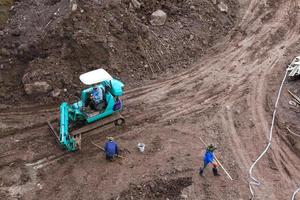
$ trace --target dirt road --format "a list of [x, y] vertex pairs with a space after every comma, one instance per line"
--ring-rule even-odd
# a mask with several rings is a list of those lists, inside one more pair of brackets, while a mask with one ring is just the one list
[[[75, 153], [65, 153], [58, 148], [45, 123], [45, 119], [52, 117], [56, 107], [52, 106], [37, 109], [34, 105], [9, 109], [0, 113], [0, 124], [6, 136], [0, 139], [1, 172], [1, 197], [5, 199], [116, 199], [178, 199], [188, 197], [188, 199], [249, 199], [248, 178], [249, 167], [266, 145], [274, 102], [286, 65], [296, 54], [300, 43], [299, 0], [273, 1], [241, 0], [240, 21], [226, 38], [211, 49], [209, 53], [183, 73], [166, 75], [154, 81], [146, 82], [143, 87], [133, 88], [127, 91], [124, 100], [126, 108], [123, 114], [127, 118], [126, 127], [108, 130], [103, 133], [84, 139], [83, 150]], [[280, 102], [277, 124], [271, 149], [259, 163], [253, 174], [262, 181], [262, 185], [255, 189], [258, 199], [287, 200], [300, 182], [299, 163], [299, 153], [286, 137], [285, 123], [292, 123], [295, 128], [299, 128], [292, 117], [286, 117], [290, 111], [286, 107], [289, 97], [284, 89], [284, 94]], [[235, 180], [231, 182], [224, 173], [218, 178], [213, 177], [211, 172], [207, 170], [204, 178], [199, 177], [198, 170], [201, 163], [201, 154], [204, 148], [198, 137], [200, 136], [209, 143], [218, 145], [217, 156]], [[127, 158], [111, 163], [106, 162], [103, 155], [89, 142], [94, 141], [102, 142], [112, 131], [122, 148], [129, 150], [122, 154]], [[145, 142], [146, 150], [144, 154], [137, 152], [136, 146], [138, 142]]]

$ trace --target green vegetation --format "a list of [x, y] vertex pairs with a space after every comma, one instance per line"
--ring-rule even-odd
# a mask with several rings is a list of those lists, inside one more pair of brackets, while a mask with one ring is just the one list
[[10, 8], [13, 4], [13, 0], [0, 0], [0, 29], [2, 29], [7, 20], [9, 16], [9, 10]]

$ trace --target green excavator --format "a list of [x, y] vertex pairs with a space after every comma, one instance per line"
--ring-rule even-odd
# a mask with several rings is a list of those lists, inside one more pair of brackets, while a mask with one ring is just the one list
[[66, 102], [61, 103], [60, 108], [60, 116], [56, 123], [52, 121], [47, 122], [51, 131], [55, 136], [57, 140], [61, 145], [61, 146], [69, 151], [75, 151], [81, 148], [81, 138], [83, 134], [109, 124], [122, 125], [125, 121], [120, 112], [122, 109], [122, 102], [120, 96], [122, 96], [124, 84], [120, 81], [113, 78], [108, 72], [103, 69], [98, 69], [83, 74], [79, 77], [82, 83], [88, 86], [87, 88], [82, 90], [81, 95], [79, 100], [71, 105]]

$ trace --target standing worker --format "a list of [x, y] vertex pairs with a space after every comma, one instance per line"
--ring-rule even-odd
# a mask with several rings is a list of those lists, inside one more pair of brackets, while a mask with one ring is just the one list
[[105, 145], [104, 149], [106, 154], [106, 159], [112, 161], [113, 161], [113, 159], [117, 156], [118, 156], [119, 151], [117, 143], [115, 142], [113, 137], [109, 137], [107, 138], [108, 140]]
[[215, 147], [211, 144], [206, 148], [206, 151], [203, 159], [204, 163], [204, 165], [202, 169], [200, 166], [200, 170], [199, 173], [202, 177], [203, 175], [204, 170], [209, 163], [211, 163], [213, 165], [213, 169], [212, 169], [214, 176], [220, 176], [219, 172], [218, 174], [217, 166], [217, 162], [215, 161], [214, 150], [217, 148]]

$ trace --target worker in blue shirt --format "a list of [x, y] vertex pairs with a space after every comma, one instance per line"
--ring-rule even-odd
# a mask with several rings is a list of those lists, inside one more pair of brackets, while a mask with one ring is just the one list
[[200, 169], [199, 173], [202, 177], [203, 175], [204, 169], [206, 168], [209, 163], [211, 163], [213, 165], [213, 169], [212, 169], [214, 176], [220, 176], [219, 172], [218, 174], [217, 166], [217, 162], [215, 160], [214, 154], [214, 150], [217, 148], [215, 147], [212, 144], [210, 145], [206, 148], [206, 152], [205, 152], [203, 160], [204, 164], [205, 165], [201, 168]]
[[104, 106], [103, 107], [104, 99], [104, 94], [103, 89], [98, 87], [99, 86], [94, 86], [90, 97], [92, 101], [91, 102], [91, 108], [95, 110], [101, 110]]
[[107, 137], [108, 141], [106, 143], [104, 148], [105, 150], [106, 155], [106, 159], [111, 161], [118, 155], [119, 151], [117, 143], [115, 142], [113, 137]]

